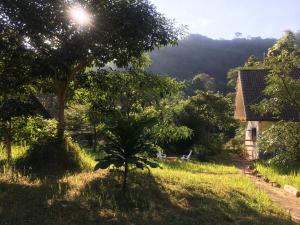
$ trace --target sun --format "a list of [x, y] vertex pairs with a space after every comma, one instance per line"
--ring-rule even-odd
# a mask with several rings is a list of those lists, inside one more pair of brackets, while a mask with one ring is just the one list
[[72, 6], [74, 7], [70, 7], [69, 11], [69, 15], [73, 22], [81, 26], [91, 25], [92, 20], [91, 16], [88, 11], [86, 11], [83, 7], [79, 6]]

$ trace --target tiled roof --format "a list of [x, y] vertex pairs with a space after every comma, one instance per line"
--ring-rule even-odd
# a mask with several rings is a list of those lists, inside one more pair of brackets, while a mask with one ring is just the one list
[[[295, 107], [289, 106], [284, 107], [283, 111], [281, 115], [276, 117], [270, 114], [263, 115], [263, 116], [258, 113], [254, 112], [251, 106], [259, 103], [263, 99], [267, 97], [263, 95], [263, 91], [266, 85], [266, 78], [270, 71], [261, 69], [262, 70], [241, 70], [239, 76], [240, 76], [244, 102], [245, 107], [246, 119], [248, 121], [271, 121], [286, 120], [290, 120], [299, 121], [299, 112]], [[296, 79], [300, 79], [300, 68], [292, 72], [291, 76]]]

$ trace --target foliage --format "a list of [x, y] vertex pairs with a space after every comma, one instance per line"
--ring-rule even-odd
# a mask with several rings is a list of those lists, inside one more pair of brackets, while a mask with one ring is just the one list
[[34, 63], [34, 74], [38, 74], [41, 79], [40, 83], [47, 87], [52, 86], [52, 91], [57, 93], [59, 110], [58, 117], [58, 136], [62, 141], [64, 134], [65, 127], [64, 114], [64, 109], [70, 84], [85, 71], [87, 67], [94, 65], [100, 67], [111, 61], [115, 62], [119, 66], [127, 66], [133, 58], [139, 58], [143, 52], [152, 50], [157, 47], [163, 46], [169, 44], [175, 44], [182, 31], [174, 27], [173, 23], [161, 14], [157, 12], [156, 8], [146, 0], [120, 1], [90, 1], [84, 0], [80, 2], [79, 6], [85, 9], [91, 18], [92, 23], [87, 26], [78, 26], [68, 15], [69, 10], [77, 5], [71, 1], [52, 0], [48, 0], [37, 2], [33, 0], [29, 1], [24, 4], [24, 0], [6, 0], [1, 2], [0, 9], [0, 28], [3, 28], [5, 33], [10, 29], [20, 37], [23, 44], [26, 44], [28, 50], [34, 55], [36, 59]]
[[67, 151], [67, 149], [61, 146], [60, 142], [54, 137], [44, 137], [31, 145], [26, 154], [21, 158], [16, 161], [16, 167], [22, 171], [29, 172], [40, 176], [53, 175], [60, 175], [68, 171], [80, 171], [80, 166], [79, 161], [76, 157], [71, 151]]
[[182, 89], [182, 84], [171, 78], [159, 75], [149, 74], [139, 70], [123, 71], [106, 71], [100, 70], [96, 72], [90, 72], [87, 76], [85, 82], [86, 86], [77, 92], [79, 97], [77, 98], [85, 99], [90, 105], [91, 109], [95, 108], [98, 113], [108, 114], [117, 111], [127, 114], [131, 112], [140, 112], [145, 107], [158, 104], [160, 99], [177, 93]]
[[200, 161], [207, 161], [209, 155], [210, 156], [215, 154], [215, 149], [207, 148], [209, 147], [200, 144], [196, 144], [192, 146], [193, 155], [194, 153]]
[[81, 101], [79, 100], [74, 100], [68, 104], [66, 108], [65, 113], [66, 126], [68, 131], [78, 131], [82, 130], [85, 126], [88, 126], [87, 122], [89, 114], [88, 113], [88, 106]]
[[97, 168], [106, 168], [113, 164], [116, 168], [124, 167], [124, 191], [126, 187], [127, 174], [130, 166], [136, 166], [140, 168], [147, 166], [156, 166], [149, 159], [152, 154], [146, 154], [142, 157], [143, 153], [156, 149], [163, 144], [171, 140], [186, 138], [190, 132], [186, 127], [179, 127], [174, 124], [168, 110], [167, 100], [162, 101], [162, 99], [177, 95], [182, 88], [182, 84], [168, 77], [145, 73], [140, 69], [132, 69], [128, 71], [104, 71], [90, 72], [82, 84], [82, 89], [77, 91], [77, 96], [88, 104], [90, 113], [93, 117], [96, 127], [100, 127], [105, 134], [106, 145], [105, 150], [108, 156], [103, 159]]
[[300, 137], [300, 124], [296, 122], [280, 122], [271, 126], [268, 130], [264, 131], [259, 139], [258, 143], [260, 150], [260, 154], [265, 155], [265, 157], [269, 158], [269, 162], [272, 164], [285, 165], [298, 161], [300, 161], [300, 141], [298, 137]]
[[275, 115], [279, 115], [285, 107], [290, 106], [294, 107], [300, 111], [300, 80], [292, 76], [293, 71], [297, 68], [297, 60], [299, 60], [299, 51], [296, 45], [296, 40], [295, 35], [291, 32], [287, 32], [285, 36], [276, 43], [273, 47], [269, 49], [267, 58], [266, 58], [264, 64], [271, 70], [267, 78], [267, 85], [264, 90], [264, 94], [268, 97], [263, 100], [256, 106], [256, 110], [263, 114], [270, 113]]
[[119, 115], [115, 115], [110, 122], [106, 123], [105, 134], [108, 140], [104, 150], [107, 154], [95, 167], [95, 169], [106, 169], [112, 165], [117, 168], [124, 167], [124, 176], [123, 187], [124, 191], [126, 188], [128, 171], [130, 167], [138, 168], [143, 169], [148, 166], [153, 168], [158, 167], [158, 164], [148, 159], [154, 156], [157, 149], [157, 146], [156, 146], [150, 131], [157, 122], [155, 118], [151, 117], [142, 116], [142, 117], [133, 116], [123, 117]]
[[[9, 27], [4, 28], [0, 25], [0, 33], [1, 37], [0, 44], [1, 49], [0, 56], [0, 99], [1, 103], [11, 98], [18, 98], [28, 92], [30, 83], [32, 85], [32, 79], [28, 79], [31, 73], [31, 68], [33, 60], [33, 52], [26, 48], [26, 44], [22, 38], [19, 34]], [[3, 16], [1, 14], [0, 18]]]
[[265, 62], [268, 66], [268, 64], [272, 64], [272, 59], [282, 54], [283, 51], [287, 51], [289, 53], [294, 53], [296, 50], [297, 46], [296, 39], [296, 35], [291, 31], [286, 31], [284, 36], [275, 43], [272, 47], [268, 49], [267, 58], [266, 57]]
[[253, 55], [250, 55], [246, 62], [245, 61], [245, 65], [243, 66], [248, 67], [256, 67], [260, 65], [261, 63], [259, 59]]
[[57, 139], [56, 136], [50, 135], [48, 136], [44, 136], [39, 139], [35, 142], [31, 144], [29, 148], [23, 156], [15, 159], [15, 164], [17, 169], [22, 173], [28, 174], [44, 178], [50, 176], [61, 176], [69, 172], [78, 172], [84, 170], [90, 170], [96, 165], [92, 157], [86, 153], [69, 137], [65, 137], [66, 144], [62, 147], [60, 140]]
[[95, 126], [98, 133], [103, 126], [101, 125], [106, 122], [106, 117], [116, 113], [120, 113], [124, 115], [128, 115], [132, 113], [143, 114], [152, 114], [153, 117], [160, 118], [158, 123], [153, 127], [153, 131], [156, 135], [157, 143], [162, 143], [171, 139], [178, 138], [176, 139], [187, 137], [189, 132], [185, 127], [177, 127], [172, 121], [172, 117], [171, 110], [175, 103], [170, 105], [167, 100], [160, 101], [163, 99], [177, 96], [182, 88], [182, 83], [168, 77], [164, 76], [149, 74], [139, 70], [132, 70], [128, 71], [100, 71], [88, 73], [86, 79], [81, 83], [83, 84], [82, 88], [77, 90], [77, 98], [87, 104], [89, 109], [88, 116], [89, 121]]
[[196, 91], [215, 91], [216, 87], [215, 86], [215, 82], [214, 78], [209, 75], [205, 73], [201, 73], [199, 74], [194, 76], [194, 78], [190, 81], [186, 81], [186, 86], [185, 92], [187, 96], [191, 96], [195, 95]]
[[227, 73], [227, 85], [233, 92], [235, 89], [237, 84], [238, 72], [242, 69], [244, 68], [242, 67], [238, 67], [230, 69]]
[[150, 107], [145, 110], [144, 113], [149, 113], [153, 116], [156, 117], [159, 122], [155, 125], [151, 131], [155, 138], [155, 142], [160, 146], [168, 151], [168, 144], [174, 142], [182, 140], [186, 140], [190, 138], [192, 134], [192, 130], [186, 126], [178, 124], [176, 121], [176, 113], [181, 109], [180, 100], [177, 100], [178, 96], [174, 96], [175, 99], [170, 98], [168, 99], [163, 99], [158, 106], [154, 107]]
[[235, 123], [232, 117], [231, 103], [230, 100], [219, 93], [203, 92], [197, 92], [197, 94], [184, 101], [181, 102], [181, 109], [177, 111], [176, 120], [179, 125], [188, 126], [193, 132], [191, 139], [183, 142], [179, 142], [178, 144], [185, 148], [189, 148], [195, 145], [202, 145], [206, 147], [205, 151], [210, 151], [212, 154], [220, 150], [223, 140], [221, 132], [225, 131], [232, 127]]
[[228, 141], [225, 145], [224, 148], [229, 151], [235, 153], [240, 154], [243, 152], [244, 148], [245, 132], [246, 124], [239, 124], [239, 125], [235, 131], [235, 136]]
[[[45, 119], [41, 116], [36, 116], [24, 115], [24, 111], [20, 109], [19, 114], [21, 115], [17, 116], [11, 117], [10, 122], [10, 132], [9, 130], [10, 138], [10, 146], [11, 148], [16, 145], [25, 146], [29, 146], [44, 138], [50, 137], [54, 137], [56, 134], [56, 130], [57, 122], [53, 119]], [[7, 148], [7, 136], [6, 123], [0, 123], [1, 127], [0, 135], [2, 143], [3, 143], [3, 147]], [[13, 158], [12, 149], [10, 149], [10, 152], [7, 152], [8, 161]]]
[[133, 70], [139, 70], [143, 71], [151, 66], [152, 62], [150, 55], [146, 53], [144, 53], [139, 57], [138, 58], [136, 57], [132, 58], [130, 62], [130, 65]]
[[0, 27], [0, 33], [1, 37], [0, 44], [1, 49], [0, 56], [0, 115], [1, 137], [3, 140], [9, 160], [11, 159], [12, 136], [14, 135], [15, 130], [12, 130], [12, 121], [17, 117], [28, 115], [30, 110], [30, 104], [28, 103], [28, 99], [24, 99], [24, 95], [27, 94], [30, 89], [30, 84], [32, 84], [32, 79], [28, 79], [31, 72], [30, 65], [31, 67], [33, 61], [32, 52], [26, 49], [24, 41], [14, 30], [9, 27]]
[[275, 39], [265, 39], [258, 37], [254, 37], [250, 39], [246, 39], [242, 38], [230, 40], [217, 40], [196, 34], [192, 34], [186, 38], [179, 41], [178, 46], [168, 46], [152, 52], [151, 55], [153, 63], [149, 70], [156, 73], [166, 74], [181, 80], [191, 80], [195, 74], [201, 71], [212, 75], [215, 80], [216, 90], [224, 92], [231, 91], [226, 85], [227, 81], [225, 76], [229, 69], [244, 65], [244, 63], [251, 54], [261, 60], [267, 51], [276, 41]]
[[37, 116], [31, 116], [27, 118], [16, 118], [13, 122], [13, 128], [15, 129], [15, 133], [13, 137], [14, 143], [24, 143], [27, 145], [31, 145], [35, 143], [44, 138], [53, 137], [55, 137], [56, 133], [57, 125], [57, 121], [54, 119], [45, 119], [41, 116], [39, 115]]

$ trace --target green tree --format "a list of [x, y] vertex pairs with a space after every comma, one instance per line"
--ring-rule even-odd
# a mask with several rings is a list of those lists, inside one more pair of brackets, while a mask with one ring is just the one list
[[0, 29], [1, 38], [0, 43], [1, 52], [0, 50], [0, 120], [2, 131], [2, 137], [4, 138], [4, 142], [9, 162], [11, 158], [11, 153], [12, 139], [14, 131], [12, 128], [12, 123], [15, 118], [24, 115], [28, 115], [30, 105], [24, 94], [28, 94], [30, 89], [30, 85], [32, 82], [29, 77], [31, 71], [30, 66], [33, 60], [31, 50], [27, 50], [24, 41], [13, 29], [7, 28]]
[[262, 114], [271, 113], [277, 115], [281, 113], [284, 107], [289, 105], [294, 107], [300, 111], [300, 80], [293, 76], [293, 74], [298, 67], [299, 53], [299, 49], [297, 48], [295, 34], [288, 31], [285, 36], [276, 43], [273, 47], [269, 49], [267, 58], [265, 60], [265, 66], [271, 70], [266, 80], [267, 84], [264, 93], [268, 97], [261, 101], [257, 108]]
[[[87, 104], [89, 109], [88, 116], [89, 119], [94, 128], [101, 124], [105, 117], [118, 112], [128, 116], [132, 113], [141, 113], [148, 107], [159, 107], [161, 99], [169, 96], [176, 95], [182, 88], [182, 84], [168, 77], [164, 76], [149, 74], [141, 70], [119, 71], [108, 71], [100, 70], [98, 71], [93, 71], [87, 74], [85, 78], [81, 80], [82, 87], [76, 91], [77, 98]], [[98, 132], [95, 128], [93, 132]], [[153, 111], [157, 112], [158, 108]]]
[[144, 116], [141, 117], [132, 115], [124, 117], [122, 114], [115, 114], [106, 125], [104, 131], [109, 142], [105, 146], [105, 151], [107, 155], [95, 166], [95, 170], [100, 169], [106, 169], [111, 166], [118, 168], [124, 168], [123, 179], [123, 191], [125, 192], [127, 184], [127, 178], [130, 167], [142, 169], [149, 166], [153, 168], [160, 166], [153, 161], [149, 160], [149, 158], [154, 156], [157, 149], [150, 131], [157, 122], [156, 118]]
[[178, 112], [177, 119], [179, 124], [186, 126], [193, 131], [192, 138], [187, 142], [188, 147], [195, 145], [202, 145], [209, 149], [213, 152], [221, 149], [215, 149], [221, 146], [215, 146], [218, 135], [223, 131], [225, 131], [232, 127], [236, 123], [232, 117], [232, 110], [231, 106], [232, 104], [230, 100], [222, 95], [223, 94], [208, 92], [197, 92], [196, 95], [191, 97], [187, 100], [182, 103], [182, 109]]
[[178, 94], [182, 88], [182, 84], [166, 76], [155, 75], [146, 73], [141, 70], [117, 71], [100, 71], [95, 72], [90, 72], [83, 83], [84, 87], [77, 92], [80, 99], [85, 99], [89, 105], [90, 111], [100, 116], [96, 120], [97, 126], [101, 125], [102, 131], [107, 140], [104, 149], [108, 156], [99, 162], [95, 169], [106, 168], [112, 165], [118, 168], [124, 168], [124, 175], [123, 186], [125, 190], [128, 171], [130, 167], [136, 167], [140, 168], [157, 166], [149, 158], [155, 155], [154, 153], [167, 141], [171, 139], [179, 139], [189, 136], [189, 129], [182, 127], [175, 127], [171, 120], [165, 113], [166, 108], [161, 100]]
[[284, 36], [275, 43], [272, 47], [268, 49], [267, 57], [265, 60], [266, 65], [268, 65], [272, 64], [272, 59], [282, 54], [283, 51], [285, 51], [291, 54], [296, 52], [297, 51], [296, 36], [292, 31], [286, 31]]
[[268, 130], [264, 131], [259, 141], [260, 150], [261, 154], [268, 158], [270, 163], [281, 165], [291, 165], [291, 163], [300, 162], [300, 139], [295, 137], [300, 137], [300, 124], [296, 122], [279, 122], [268, 129]]
[[185, 91], [188, 96], [193, 96], [197, 90], [200, 91], [215, 91], [216, 87], [215, 86], [215, 79], [209, 75], [205, 73], [202, 73], [195, 75], [193, 79], [192, 80], [187, 82], [187, 86], [186, 91]]
[[246, 62], [245, 61], [245, 65], [243, 66], [248, 67], [256, 67], [260, 65], [261, 63], [261, 62], [258, 58], [253, 55], [250, 55]]
[[227, 87], [228, 87], [232, 90], [230, 91], [234, 91], [236, 87], [237, 83], [238, 73], [242, 68], [243, 70], [243, 67], [238, 67], [230, 69], [227, 73]]
[[[155, 7], [145, 0], [122, 1], [99, 1], [95, 0], [91, 1], [83, 0], [75, 6], [72, 1], [50, 0], [39, 1], [7, 0], [3, 0], [0, 5], [0, 27], [5, 28], [9, 27], [18, 33], [26, 43], [27, 48], [32, 50], [36, 57], [35, 65], [35, 74], [39, 74], [43, 82], [47, 82], [47, 86], [52, 85], [57, 95], [59, 108], [58, 119], [58, 138], [63, 139], [65, 127], [64, 112], [69, 86], [90, 66], [95, 65], [99, 67], [103, 66], [107, 63], [113, 61], [119, 66], [127, 65], [133, 57], [139, 58], [143, 52], [152, 50], [157, 47], [169, 44], [173, 44], [177, 41], [179, 30], [174, 29], [174, 25], [161, 14], [157, 12]], [[70, 17], [70, 13], [75, 7], [79, 7], [86, 12], [89, 22], [86, 26]]]

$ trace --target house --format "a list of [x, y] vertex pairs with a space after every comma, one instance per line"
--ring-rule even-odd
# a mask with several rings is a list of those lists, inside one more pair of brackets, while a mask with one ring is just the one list
[[[234, 118], [246, 124], [245, 138], [244, 145], [245, 157], [250, 160], [258, 159], [259, 155], [259, 147], [257, 144], [257, 139], [262, 132], [268, 128], [274, 123], [281, 120], [288, 121], [299, 121], [299, 117], [300, 113], [297, 109], [291, 106], [286, 106], [280, 116], [274, 116], [271, 114], [261, 115], [253, 110], [252, 106], [258, 103], [265, 98], [263, 91], [266, 85], [266, 78], [269, 73], [269, 70], [260, 69], [262, 70], [243, 70], [239, 71], [237, 82], [237, 92], [235, 102], [235, 113]], [[296, 79], [300, 79], [300, 68], [291, 73], [291, 76]]]

